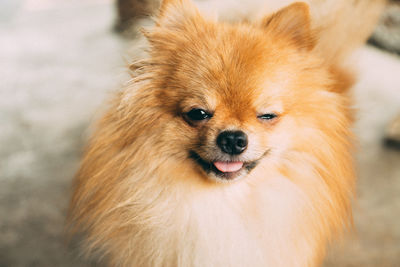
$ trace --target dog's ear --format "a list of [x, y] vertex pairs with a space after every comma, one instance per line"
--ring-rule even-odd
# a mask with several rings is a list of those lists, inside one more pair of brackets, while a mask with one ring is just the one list
[[301, 49], [311, 50], [315, 45], [315, 39], [314, 35], [311, 30], [311, 19], [308, 4], [301, 2], [296, 2], [280, 10], [274, 14], [267, 17], [262, 20], [262, 25], [268, 32], [272, 32], [281, 36], [289, 38], [295, 45]]
[[156, 22], [157, 26], [166, 27], [171, 27], [175, 28], [181, 26], [185, 21], [189, 21], [191, 18], [199, 16], [199, 13], [195, 5], [189, 0], [162, 0], [158, 15], [156, 18]]
[[155, 17], [155, 27], [142, 28], [142, 33], [150, 43], [151, 50], [154, 51], [175, 50], [177, 45], [180, 45], [180, 41], [185, 40], [185, 34], [193, 32], [203, 20], [196, 6], [189, 0], [162, 0], [160, 8], [158, 13]]

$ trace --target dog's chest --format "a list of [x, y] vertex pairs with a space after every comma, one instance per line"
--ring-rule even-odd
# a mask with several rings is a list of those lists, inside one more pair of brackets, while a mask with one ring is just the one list
[[243, 183], [226, 187], [224, 190], [214, 190], [185, 197], [185, 200], [181, 200], [169, 214], [169, 232], [175, 236], [171, 239], [169, 251], [175, 259], [170, 261], [179, 266], [305, 266], [311, 256], [316, 241], [305, 233], [309, 232], [310, 222], [307, 199], [297, 187], [284, 178], [275, 178], [257, 186], [251, 186]]

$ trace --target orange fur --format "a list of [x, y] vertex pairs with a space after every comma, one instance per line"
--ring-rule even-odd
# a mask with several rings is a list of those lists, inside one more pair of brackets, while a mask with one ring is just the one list
[[[70, 208], [70, 219], [73, 229], [87, 232], [86, 246], [89, 252], [99, 251], [114, 266], [317, 266], [322, 262], [326, 243], [343, 229], [351, 220], [351, 201], [355, 180], [353, 171], [350, 100], [346, 92], [353, 82], [352, 74], [341, 66], [342, 62], [324, 57], [319, 42], [320, 32], [315, 30], [306, 4], [296, 3], [256, 23], [245, 22], [233, 24], [205, 20], [189, 0], [170, 0], [164, 2], [154, 28], [145, 33], [150, 45], [149, 55], [136, 70], [132, 81], [115, 99], [111, 107], [99, 123], [87, 150], [76, 178], [74, 193]], [[203, 171], [189, 155], [192, 150], [204, 158], [212, 158], [216, 152], [215, 143], [218, 133], [225, 129], [241, 129], [247, 133], [249, 140], [248, 148], [241, 157], [243, 161], [258, 159], [258, 165], [250, 172], [233, 181], [219, 180]], [[186, 122], [183, 115], [194, 107], [200, 107], [213, 113], [213, 118], [194, 126]], [[259, 121], [257, 114], [273, 112], [280, 116], [270, 121]], [[348, 53], [347, 47], [343, 45], [343, 53]], [[339, 54], [341, 50], [335, 46], [335, 53]]]

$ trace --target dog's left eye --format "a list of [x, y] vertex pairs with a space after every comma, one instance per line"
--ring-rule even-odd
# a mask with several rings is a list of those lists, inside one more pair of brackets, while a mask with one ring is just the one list
[[200, 121], [208, 119], [212, 117], [213, 116], [204, 110], [202, 109], [193, 109], [186, 113], [186, 117], [191, 120], [194, 121]]
[[274, 113], [268, 113], [260, 115], [259, 114], [258, 118], [264, 120], [271, 120], [277, 117], [278, 116]]

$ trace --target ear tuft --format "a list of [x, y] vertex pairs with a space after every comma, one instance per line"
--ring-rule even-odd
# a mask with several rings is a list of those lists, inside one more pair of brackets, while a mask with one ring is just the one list
[[186, 20], [194, 16], [198, 15], [197, 9], [191, 1], [192, 0], [162, 0], [157, 18], [156, 17], [156, 22], [158, 26], [173, 26], [171, 27], [177, 26]]
[[159, 12], [159, 17], [162, 17], [165, 13], [168, 8], [172, 6], [177, 6], [178, 4], [182, 4], [182, 1], [178, 0], [162, 0], [160, 5]]
[[307, 4], [302, 2], [296, 2], [280, 10], [274, 14], [270, 16], [265, 18], [262, 22], [263, 27], [267, 30], [283, 36], [287, 36], [293, 43], [301, 49], [311, 50], [315, 45], [315, 40], [311, 30], [311, 20], [310, 15], [309, 8]]

